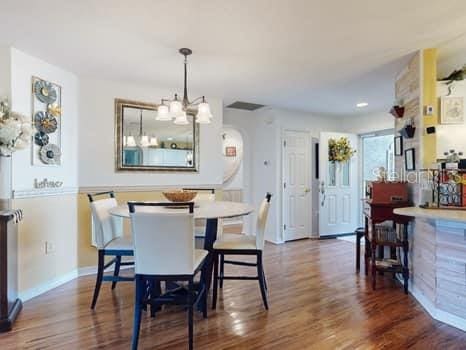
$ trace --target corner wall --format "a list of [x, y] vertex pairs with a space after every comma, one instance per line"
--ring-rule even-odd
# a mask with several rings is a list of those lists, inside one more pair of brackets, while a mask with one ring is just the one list
[[[311, 138], [319, 138], [320, 131], [330, 131], [341, 130], [340, 119], [329, 117], [322, 117], [306, 113], [265, 107], [266, 108], [253, 112], [244, 111], [226, 108], [224, 112], [224, 123], [236, 128], [241, 131], [244, 139], [243, 183], [245, 196], [244, 200], [251, 203], [257, 208], [267, 191], [274, 194], [269, 213], [265, 236], [268, 241], [276, 243], [283, 243], [282, 218], [282, 158], [281, 138], [283, 130], [299, 130], [308, 132]], [[246, 228], [250, 230], [254, 227], [255, 215], [250, 215], [246, 222]], [[317, 220], [317, 208], [313, 208], [310, 217], [313, 221]], [[311, 236], [316, 236], [316, 232], [310, 232]], [[311, 152], [311, 166], [314, 157]]]
[[[32, 75], [59, 84], [63, 90], [62, 105], [63, 110], [62, 121], [62, 165], [58, 167], [52, 166], [32, 166], [30, 149], [18, 151], [14, 154], [12, 167], [13, 177], [14, 207], [24, 209], [24, 219], [19, 226], [19, 252], [18, 265], [20, 298], [27, 299], [34, 296], [53, 286], [76, 276], [77, 262], [77, 188], [78, 184], [77, 167], [78, 80], [75, 75], [11, 47], [10, 51], [11, 97], [11, 106], [13, 110], [32, 117], [32, 101]], [[51, 190], [38, 190], [33, 188], [34, 178], [41, 180], [45, 178], [63, 182], [63, 188]], [[46, 241], [51, 244], [51, 251], [46, 255]]]

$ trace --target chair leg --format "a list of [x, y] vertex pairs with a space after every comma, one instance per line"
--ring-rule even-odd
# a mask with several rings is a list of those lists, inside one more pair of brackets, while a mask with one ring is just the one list
[[262, 268], [262, 272], [264, 283], [265, 289], [268, 290], [267, 282], [264, 270]]
[[260, 250], [257, 255], [257, 270], [260, 288], [263, 301], [265, 309], [268, 310], [267, 293], [267, 291], [265, 285], [265, 279], [263, 270], [262, 259], [262, 253]]
[[91, 309], [94, 309], [97, 301], [101, 286], [104, 272], [104, 259], [105, 255], [103, 250], [99, 250], [98, 253], [98, 268], [95, 287], [91, 306]]
[[188, 301], [188, 326], [189, 340], [189, 344], [188, 346], [189, 350], [193, 350], [193, 279], [189, 280], [187, 303]]
[[[212, 305], [212, 309], [215, 310], [216, 308], [217, 301], [218, 285], [219, 275], [218, 275], [219, 255], [218, 253], [213, 253], [214, 255], [213, 259], [214, 261], [214, 270], [213, 275], [214, 273], [213, 280]], [[220, 256], [222, 256], [221, 253]]]
[[136, 350], [138, 348], [138, 344], [140, 329], [141, 317], [142, 307], [142, 303], [146, 288], [145, 280], [141, 277], [136, 275], [135, 278], [135, 285], [136, 289], [135, 294], [134, 317], [133, 324], [133, 329], [132, 342], [131, 346], [132, 350]]
[[224, 274], [224, 254], [220, 254], [220, 288], [223, 288]]
[[[162, 294], [161, 285], [161, 281], [159, 280], [151, 280], [149, 283], [149, 298], [154, 298], [158, 297]], [[157, 307], [151, 305], [150, 308], [150, 314], [151, 318], [156, 316], [156, 312], [161, 310], [161, 306], [157, 306]]]
[[361, 246], [361, 235], [358, 233], [356, 233], [356, 271], [359, 272], [360, 270], [360, 264]]
[[[114, 271], [114, 278], [117, 278], [119, 275], [121, 263], [121, 256], [116, 256], [115, 266]], [[117, 282], [115, 279], [112, 283], [112, 290], [114, 290], [116, 286]]]

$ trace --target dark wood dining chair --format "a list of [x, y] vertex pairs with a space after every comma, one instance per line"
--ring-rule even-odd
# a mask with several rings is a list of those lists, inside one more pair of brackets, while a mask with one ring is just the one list
[[[98, 248], [98, 263], [96, 281], [94, 292], [91, 305], [91, 309], [95, 308], [102, 282], [112, 282], [112, 290], [115, 289], [117, 282], [124, 281], [134, 281], [134, 277], [130, 277], [120, 276], [120, 267], [135, 264], [131, 261], [122, 261], [122, 257], [129, 256], [133, 256], [133, 244], [131, 238], [124, 234], [122, 219], [111, 216], [109, 210], [118, 206], [118, 204], [113, 191], [88, 194], [92, 215], [92, 244]], [[112, 266], [114, 267], [113, 275], [105, 275], [105, 270]], [[105, 256], [114, 257], [105, 264]], [[96, 197], [105, 197], [101, 199], [96, 199]]]

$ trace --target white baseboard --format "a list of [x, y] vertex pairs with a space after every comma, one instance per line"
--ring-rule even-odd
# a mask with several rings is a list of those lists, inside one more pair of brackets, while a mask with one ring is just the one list
[[460, 317], [445, 311], [439, 309], [428, 299], [418, 290], [414, 287], [410, 288], [410, 292], [429, 314], [433, 318], [437, 320], [457, 328], [463, 331], [466, 331], [466, 320]]
[[[450, 325], [463, 331], [466, 331], [466, 320], [460, 317], [445, 311], [439, 309], [427, 298], [412, 284], [410, 279], [408, 287], [409, 291], [413, 297], [417, 300], [428, 314], [434, 319], [444, 323]], [[403, 284], [403, 280], [398, 276], [397, 277], [398, 281]]]
[[[64, 275], [43, 283], [35, 287], [26, 290], [19, 293], [18, 297], [24, 302], [49, 291], [60, 286], [77, 278], [83, 276], [95, 274], [97, 273], [97, 266], [89, 266], [72, 270]], [[133, 266], [121, 266], [120, 270], [130, 269]], [[113, 266], [105, 270], [105, 272], [110, 272], [114, 271]]]
[[31, 288], [19, 293], [19, 297], [23, 302], [29, 300], [46, 292], [68, 282], [78, 277], [78, 272], [76, 269], [69, 272], [64, 275], [43, 283], [35, 287]]

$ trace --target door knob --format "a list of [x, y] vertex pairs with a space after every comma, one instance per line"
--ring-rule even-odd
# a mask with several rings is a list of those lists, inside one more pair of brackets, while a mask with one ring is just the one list
[[304, 191], [305, 193], [309, 193], [311, 191], [310, 188], [306, 188]]

